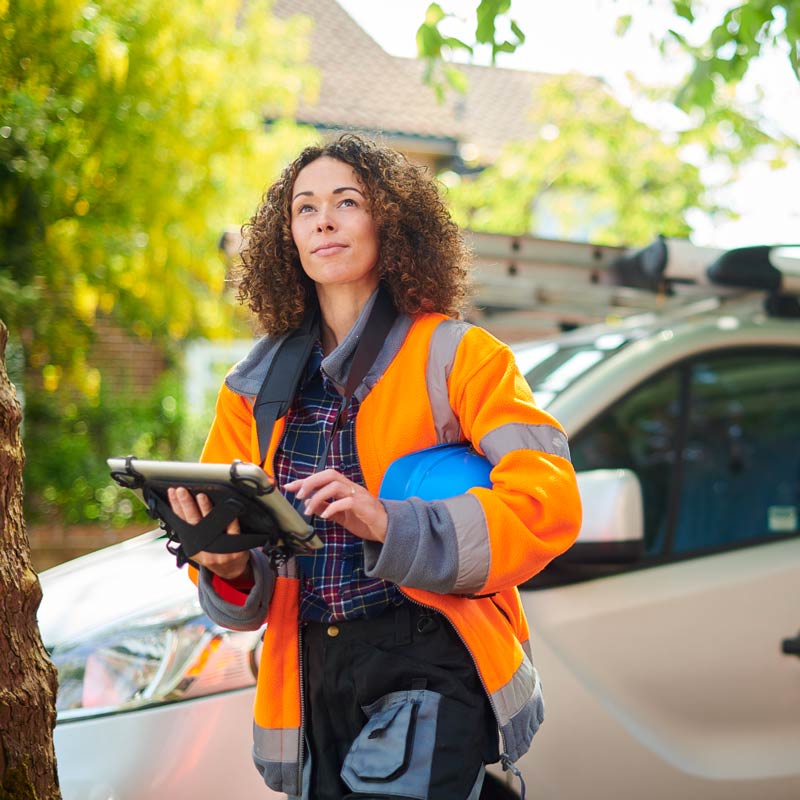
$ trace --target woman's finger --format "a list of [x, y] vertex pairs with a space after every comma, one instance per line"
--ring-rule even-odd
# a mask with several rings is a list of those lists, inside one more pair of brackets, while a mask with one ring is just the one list
[[183, 520], [191, 524], [195, 524], [200, 521], [203, 515], [195, 499], [189, 491], [184, 487], [179, 487], [175, 489], [168, 489], [168, 498], [173, 511]]
[[203, 516], [207, 516], [211, 511], [213, 506], [210, 499], [206, 494], [202, 493], [198, 493], [195, 497], [198, 506]]
[[308, 499], [305, 504], [305, 510], [307, 514], [318, 514], [327, 507], [330, 502], [343, 499], [352, 498], [355, 494], [355, 485], [343, 479], [342, 479], [340, 480], [335, 480], [317, 489]]
[[327, 469], [302, 479], [298, 479], [284, 484], [283, 488], [287, 491], [294, 493], [298, 499], [303, 499], [336, 479], [347, 480], [341, 473], [333, 469]]

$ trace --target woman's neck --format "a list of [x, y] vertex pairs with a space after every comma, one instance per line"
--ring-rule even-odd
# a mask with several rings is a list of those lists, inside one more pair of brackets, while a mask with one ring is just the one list
[[340, 291], [332, 291], [333, 287], [318, 287], [318, 296], [321, 314], [320, 336], [323, 352], [326, 356], [335, 349], [344, 339], [350, 331], [357, 320], [363, 308], [374, 290], [373, 288], [366, 290], [361, 286], [355, 291], [348, 291], [348, 287], [337, 287]]

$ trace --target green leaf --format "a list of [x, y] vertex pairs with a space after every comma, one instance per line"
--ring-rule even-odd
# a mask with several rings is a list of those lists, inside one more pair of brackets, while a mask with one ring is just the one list
[[439, 4], [433, 3], [428, 6], [425, 15], [425, 24], [432, 27], [435, 27], [447, 16]]
[[516, 50], [517, 46], [516, 44], [508, 41], [503, 41], [505, 42], [494, 44], [493, 50], [495, 54], [501, 52], [512, 53]]
[[626, 14], [617, 17], [615, 25], [615, 32], [617, 36], [624, 36], [628, 31], [632, 22], [632, 15]]
[[473, 54], [473, 48], [465, 42], [459, 39], [452, 37], [447, 37], [443, 39], [443, 46], [448, 46], [452, 51], [463, 50], [467, 52], [471, 55]]
[[449, 64], [444, 67], [444, 74], [450, 87], [461, 94], [465, 94], [468, 88], [468, 80], [466, 76], [461, 70], [454, 66]]
[[673, 8], [677, 16], [681, 17], [691, 23], [694, 23], [695, 19], [693, 12], [693, 4], [691, 0], [673, 0]]
[[416, 36], [417, 51], [419, 56], [425, 58], [439, 57], [441, 54], [442, 38], [438, 30], [434, 27], [427, 24], [423, 24], [418, 28]]
[[482, 0], [477, 10], [477, 18], [475, 38], [477, 43], [486, 44], [490, 44], [494, 42], [495, 30], [496, 11], [493, 3], [488, 0]]
[[490, 44], [494, 45], [496, 34], [496, 20], [509, 12], [511, 5], [510, 0], [482, 0], [476, 10], [476, 42], [483, 44]]
[[676, 41], [680, 44], [684, 46], [688, 46], [688, 42], [684, 36], [675, 30], [670, 27], [667, 31], [668, 36]]

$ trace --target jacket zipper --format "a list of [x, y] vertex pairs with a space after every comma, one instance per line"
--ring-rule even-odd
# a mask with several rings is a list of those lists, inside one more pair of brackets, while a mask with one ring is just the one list
[[303, 795], [303, 770], [305, 735], [304, 733], [305, 725], [305, 702], [304, 679], [303, 637], [302, 625], [298, 625], [298, 664], [299, 680], [300, 702], [300, 719], [298, 749], [298, 778], [299, 794]]
[[440, 614], [447, 620], [453, 630], [461, 641], [473, 662], [478, 677], [496, 720], [500, 734], [504, 747], [501, 756], [501, 762], [504, 756], [508, 759], [506, 752], [508, 748], [508, 743], [504, 732], [500, 723], [499, 715], [494, 701], [486, 685], [474, 655], [455, 624], [449, 618], [446, 613], [437, 608], [420, 602], [401, 592], [407, 601], [420, 607], [428, 609]]
[[473, 662], [478, 677], [496, 720], [503, 745], [503, 750], [498, 758], [502, 766], [519, 780], [521, 785], [521, 800], [526, 800], [526, 786], [522, 774], [508, 755], [508, 744], [506, 736], [501, 725], [496, 705], [485, 683], [474, 655], [455, 624], [450, 619], [446, 613], [436, 608], [413, 599], [401, 592], [406, 600], [420, 607], [429, 609], [444, 616], [461, 641]]

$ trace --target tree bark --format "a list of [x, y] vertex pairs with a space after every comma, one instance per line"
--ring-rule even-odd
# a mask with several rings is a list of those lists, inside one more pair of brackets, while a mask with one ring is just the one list
[[60, 798], [53, 738], [57, 673], [44, 648], [36, 621], [36, 614], [42, 595], [38, 578], [31, 566], [29, 545], [22, 510], [22, 471], [24, 456], [19, 430], [22, 415], [13, 385], [9, 381], [5, 367], [5, 352], [8, 335], [5, 325], [0, 320], [0, 800], [56, 800]]

